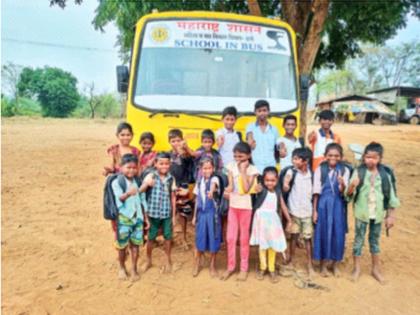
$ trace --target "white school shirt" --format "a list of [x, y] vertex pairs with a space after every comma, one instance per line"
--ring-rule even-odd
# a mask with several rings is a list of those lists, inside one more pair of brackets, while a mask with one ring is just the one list
[[[312, 194], [313, 190], [312, 177], [311, 172], [308, 170], [306, 174], [305, 174], [298, 170], [295, 177], [294, 181], [293, 186], [290, 191], [288, 198], [288, 206], [290, 213], [294, 216], [298, 218], [307, 218], [312, 216]], [[285, 176], [292, 176], [292, 170], [288, 170]]]
[[296, 139], [295, 141], [285, 137], [279, 137], [276, 142], [278, 151], [280, 148], [280, 143], [284, 143], [287, 151], [287, 153], [286, 157], [282, 158], [280, 158], [280, 165], [281, 169], [283, 169], [287, 167], [292, 165], [292, 153], [294, 149], [303, 147], [301, 145], [301, 144], [297, 138]]
[[235, 130], [230, 131], [225, 128], [222, 128], [216, 131], [216, 137], [217, 139], [220, 135], [224, 137], [224, 141], [223, 145], [218, 148], [220, 154], [221, 154], [223, 165], [226, 166], [230, 163], [234, 161], [233, 153], [233, 149], [236, 144], [240, 141], [239, 136]]

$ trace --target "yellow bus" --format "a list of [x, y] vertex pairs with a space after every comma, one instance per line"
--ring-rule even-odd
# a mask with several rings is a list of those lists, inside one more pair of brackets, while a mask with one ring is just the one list
[[152, 132], [156, 139], [156, 150], [169, 150], [167, 137], [168, 131], [174, 127], [182, 130], [189, 146], [194, 149], [200, 147], [200, 134], [203, 129], [211, 129], [215, 131], [222, 127], [221, 112], [226, 106], [235, 106], [240, 114], [235, 129], [244, 133], [247, 124], [255, 120], [253, 111], [256, 100], [265, 99], [270, 103], [271, 113], [270, 122], [282, 131], [282, 118], [287, 114], [295, 114], [299, 118], [299, 78], [297, 68], [297, 57], [294, 30], [286, 23], [278, 20], [253, 16], [214, 12], [187, 11], [155, 13], [144, 16], [137, 23], [131, 57], [130, 70], [125, 66], [117, 66], [118, 91], [127, 93], [127, 105], [126, 109], [127, 121], [133, 126], [134, 136], [133, 145], [138, 146], [139, 135], [146, 130]]

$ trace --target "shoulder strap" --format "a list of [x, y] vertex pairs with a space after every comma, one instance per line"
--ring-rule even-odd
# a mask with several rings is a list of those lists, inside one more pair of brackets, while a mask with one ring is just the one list
[[261, 207], [268, 193], [267, 189], [263, 188], [263, 189], [260, 193], [256, 195], [255, 201], [253, 206], [254, 210], [256, 210]]
[[240, 131], [239, 131], [236, 132], [237, 134], [240, 142], [244, 141], [241, 139], [243, 139], [242, 134]]
[[127, 189], [127, 185], [126, 180], [124, 175], [120, 174], [119, 173], [117, 177], [118, 183], [120, 186], [123, 192], [124, 193], [125, 193]]
[[390, 196], [391, 184], [388, 173], [383, 165], [379, 165], [378, 169], [381, 179], [381, 184], [382, 192], [384, 196], [384, 209], [386, 210], [388, 209]]
[[366, 173], [367, 167], [363, 164], [357, 168], [357, 174], [359, 179], [359, 183], [357, 187], [356, 187], [354, 200], [356, 201], [358, 197], [360, 190], [363, 185], [364, 180]]
[[321, 183], [323, 186], [328, 177], [329, 170], [328, 163], [325, 161], [321, 163], [319, 167], [320, 167], [321, 173]]

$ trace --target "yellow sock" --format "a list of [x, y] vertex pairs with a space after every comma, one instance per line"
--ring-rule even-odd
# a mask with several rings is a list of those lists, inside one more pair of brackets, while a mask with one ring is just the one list
[[264, 250], [260, 249], [259, 252], [260, 266], [260, 270], [265, 271], [267, 268], [267, 250]]
[[275, 271], [275, 267], [276, 253], [272, 248], [269, 248], [268, 251], [268, 266], [269, 272], [273, 272]]

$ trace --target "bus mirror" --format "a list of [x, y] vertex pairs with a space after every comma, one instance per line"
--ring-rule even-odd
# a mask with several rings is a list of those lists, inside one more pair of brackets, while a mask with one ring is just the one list
[[117, 89], [119, 93], [127, 93], [128, 89], [128, 85], [129, 77], [128, 67], [124, 65], [120, 65], [116, 67], [117, 79]]
[[300, 97], [301, 101], [305, 101], [306, 102], [308, 98], [310, 81], [310, 76], [308, 75], [300, 75]]

